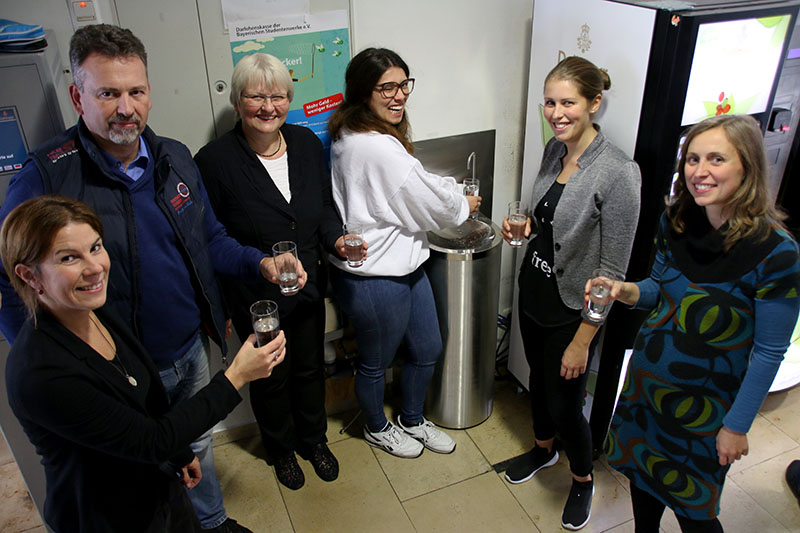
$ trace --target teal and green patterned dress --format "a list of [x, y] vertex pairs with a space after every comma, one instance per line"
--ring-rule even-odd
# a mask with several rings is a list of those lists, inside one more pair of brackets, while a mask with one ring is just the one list
[[738, 242], [729, 252], [723, 252], [721, 231], [714, 231], [699, 208], [687, 222], [687, 233], [675, 235], [663, 216], [656, 240], [657, 254], [650, 278], [638, 283], [641, 295], [636, 308], [653, 309], [639, 332], [605, 448], [609, 464], [629, 478], [636, 487], [653, 495], [680, 515], [696, 520], [708, 520], [718, 515], [722, 488], [729, 466], [719, 466], [715, 439], [722, 425], [741, 433], [748, 432], [787, 348], [800, 306], [797, 244], [783, 231], [773, 231], [765, 242]]

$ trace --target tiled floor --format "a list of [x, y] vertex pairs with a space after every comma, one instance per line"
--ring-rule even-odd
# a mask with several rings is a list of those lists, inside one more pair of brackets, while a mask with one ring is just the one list
[[[567, 464], [563, 457], [555, 467], [544, 470], [529, 482], [511, 486], [492, 466], [527, 451], [532, 441], [526, 395], [517, 394], [515, 385], [501, 381], [496, 390], [494, 412], [486, 422], [472, 429], [450, 432], [458, 446], [452, 455], [440, 455], [427, 451], [418, 459], [398, 459], [368, 446], [361, 437], [360, 420], [341, 436], [338, 431], [353, 413], [345, 413], [329, 417], [329, 445], [341, 463], [341, 475], [333, 484], [318, 480], [308, 462], [299, 459], [307, 478], [305, 487], [294, 492], [279, 485], [271, 468], [265, 464], [258, 437], [218, 445], [215, 449], [217, 468], [229, 514], [256, 532], [358, 532], [362, 531], [399, 532], [455, 531], [460, 533], [518, 531], [561, 532], [560, 515], [570, 482]], [[800, 508], [785, 484], [784, 471], [789, 461], [800, 457], [800, 386], [788, 391], [770, 395], [750, 433], [750, 454], [731, 469], [723, 496], [721, 520], [727, 533], [800, 532]], [[596, 490], [591, 520], [584, 532], [632, 533], [634, 529], [625, 479], [609, 469], [602, 458], [595, 464]], [[44, 531], [7, 449], [0, 449], [0, 532]], [[669, 510], [662, 521], [662, 532], [679, 532], [677, 522]]]

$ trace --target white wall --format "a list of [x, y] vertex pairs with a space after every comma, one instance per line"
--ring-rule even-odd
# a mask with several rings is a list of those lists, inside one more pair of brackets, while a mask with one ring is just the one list
[[[508, 202], [519, 199], [525, 121], [531, 21], [533, 0], [496, 0], [489, 2], [470, 0], [408, 0], [401, 3], [388, 0], [353, 0], [351, 37], [354, 53], [369, 46], [383, 46], [397, 51], [409, 66], [417, 82], [408, 106], [415, 141], [489, 129], [496, 129], [493, 212], [493, 220], [499, 224], [507, 210]], [[511, 248], [503, 245], [500, 312], [510, 307], [515, 276]]]

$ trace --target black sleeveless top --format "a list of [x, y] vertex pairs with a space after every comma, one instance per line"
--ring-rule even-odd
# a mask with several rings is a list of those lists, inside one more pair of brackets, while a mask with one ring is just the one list
[[538, 233], [528, 244], [519, 276], [519, 286], [520, 310], [541, 326], [561, 326], [580, 319], [580, 310], [571, 309], [564, 304], [559, 294], [555, 275], [553, 230], [552, 223], [556, 207], [564, 190], [564, 185], [556, 181], [542, 198], [533, 213], [532, 226], [538, 228]]

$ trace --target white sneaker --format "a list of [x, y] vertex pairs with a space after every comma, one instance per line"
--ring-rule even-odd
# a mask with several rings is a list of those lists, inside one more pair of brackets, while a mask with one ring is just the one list
[[365, 441], [372, 446], [382, 449], [387, 452], [398, 457], [407, 458], [415, 458], [421, 455], [424, 449], [422, 444], [410, 437], [391, 423], [387, 421], [387, 426], [384, 431], [372, 433], [365, 425], [364, 430]]
[[424, 418], [421, 424], [414, 426], [407, 427], [403, 425], [399, 416], [397, 418], [397, 425], [406, 433], [421, 443], [427, 448], [438, 453], [448, 454], [454, 451], [456, 444], [451, 437], [438, 428], [431, 422]]

